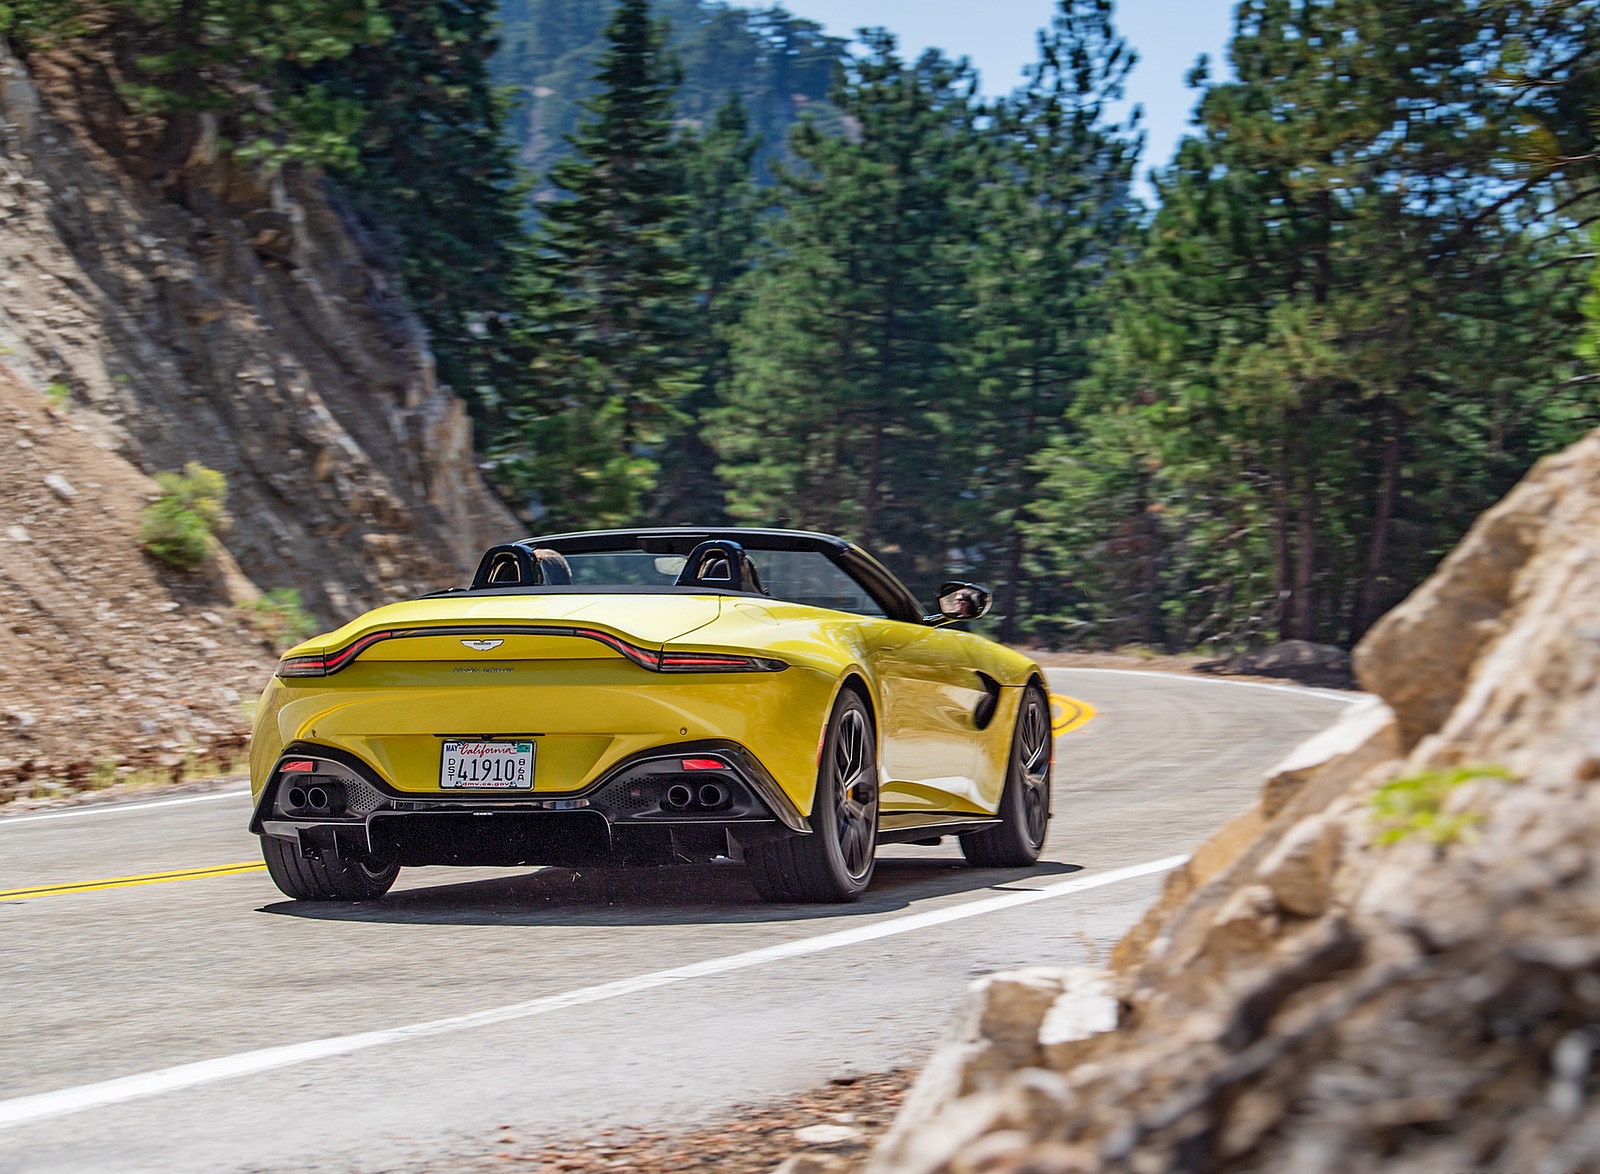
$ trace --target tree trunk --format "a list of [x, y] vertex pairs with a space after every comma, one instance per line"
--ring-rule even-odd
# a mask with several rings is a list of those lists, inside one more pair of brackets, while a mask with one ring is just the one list
[[1295, 577], [1293, 638], [1312, 640], [1315, 635], [1316, 613], [1315, 575], [1316, 571], [1318, 506], [1315, 463], [1308, 453], [1300, 489], [1300, 498], [1297, 510], [1297, 541]]
[[1401, 467], [1402, 439], [1402, 419], [1398, 408], [1391, 402], [1388, 411], [1388, 426], [1380, 473], [1378, 492], [1368, 553], [1351, 639], [1358, 640], [1379, 618], [1381, 588], [1385, 578], [1388, 544]]
[[1160, 582], [1161, 550], [1161, 534], [1158, 520], [1149, 500], [1149, 478], [1146, 478], [1146, 489], [1140, 494], [1145, 501], [1139, 524], [1145, 548], [1142, 582], [1141, 630], [1140, 643], [1148, 648], [1165, 644], [1165, 634], [1162, 629]]
[[1000, 642], [1014, 643], [1019, 635], [1017, 619], [1020, 608], [1020, 582], [1025, 543], [1020, 524], [1020, 509], [1019, 516], [1013, 520], [1011, 538], [1008, 554], [1007, 568], [1002, 599], [1003, 617], [999, 633]]
[[880, 511], [884, 431], [881, 406], [874, 413], [869, 442], [866, 492], [863, 504], [863, 543], [874, 548], [879, 545], [877, 528]]
[[1291, 564], [1291, 546], [1290, 467], [1287, 438], [1280, 444], [1278, 464], [1273, 486], [1274, 552], [1274, 581], [1276, 596], [1276, 632], [1280, 640], [1288, 637], [1291, 618], [1294, 613], [1295, 597]]
[[159, 163], [158, 176], [161, 182], [170, 186], [178, 181], [199, 136], [199, 118], [197, 110], [201, 89], [201, 58], [204, 46], [202, 0], [181, 0], [174, 18], [173, 34], [178, 60], [171, 87], [179, 98], [176, 109], [168, 113], [157, 152]]

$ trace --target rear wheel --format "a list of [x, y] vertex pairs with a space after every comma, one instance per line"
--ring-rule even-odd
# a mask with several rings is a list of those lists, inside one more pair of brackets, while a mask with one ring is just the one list
[[1036, 682], [1026, 687], [1017, 718], [997, 826], [959, 837], [963, 854], [970, 863], [983, 867], [1023, 867], [1036, 863], [1046, 839], [1051, 812], [1052, 725], [1048, 698]]
[[764, 899], [774, 902], [840, 903], [855, 900], [867, 889], [874, 871], [879, 801], [875, 735], [865, 702], [854, 690], [845, 690], [836, 703], [825, 738], [810, 823], [813, 832], [750, 849], [747, 856], [755, 886]]
[[326, 850], [310, 858], [303, 856], [296, 842], [269, 836], [261, 836], [263, 855], [270, 876], [283, 893], [295, 899], [349, 901], [373, 900], [385, 894], [395, 881], [400, 869], [398, 864], [383, 865], [365, 860], [344, 850]]

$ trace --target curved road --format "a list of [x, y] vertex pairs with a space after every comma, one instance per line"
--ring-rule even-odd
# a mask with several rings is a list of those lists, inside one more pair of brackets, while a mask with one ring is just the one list
[[[1096, 717], [1058, 740], [1053, 833], [1039, 867], [1008, 872], [967, 869], [954, 846], [886, 848], [871, 892], [854, 907], [769, 907], [759, 902], [736, 866], [620, 873], [562, 871], [407, 869], [390, 898], [373, 906], [302, 906], [283, 900], [262, 871], [227, 868], [259, 860], [240, 792], [0, 820], [0, 1172], [394, 1170], [481, 1149], [504, 1124], [522, 1140], [607, 1126], [681, 1124], [717, 1116], [733, 1105], [809, 1088], [843, 1071], [881, 1071], [922, 1056], [941, 1031], [964, 985], [980, 974], [1027, 964], [1068, 965], [1098, 962], [1159, 891], [1165, 870], [1255, 797], [1263, 771], [1295, 744], [1329, 724], [1355, 695], [1150, 673], [1051, 669], [1052, 689], [1092, 704]], [[88, 889], [84, 882], [139, 876], [157, 882]], [[4, 894], [69, 885], [28, 898]]]

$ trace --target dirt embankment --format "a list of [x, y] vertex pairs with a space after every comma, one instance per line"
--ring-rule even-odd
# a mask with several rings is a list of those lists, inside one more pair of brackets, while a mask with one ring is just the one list
[[1291, 757], [1269, 776], [1259, 806], [1218, 835], [1172, 877], [1164, 899], [1118, 949], [1112, 972], [1021, 972], [984, 981], [917, 1085], [869, 1171], [1023, 1174], [1293, 1171], [1297, 1172], [1600, 1169], [1600, 1034], [1600, 573], [1600, 432], [1540, 466], [1477, 526], [1433, 578], [1371, 633], [1355, 656], [1361, 683], [1379, 696]]
[[[234, 607], [260, 589], [293, 588], [315, 617], [329, 623], [371, 606], [462, 580], [483, 548], [517, 531], [515, 522], [481, 482], [463, 402], [435, 382], [426, 336], [399, 296], [397, 279], [363, 227], [322, 184], [300, 172], [256, 173], [220, 159], [205, 135], [181, 169], [153, 174], [157, 128], [125, 105], [114, 53], [92, 37], [21, 64], [0, 49], [0, 802], [50, 779], [102, 777], [108, 764], [161, 765], [184, 753], [236, 742], [245, 723], [240, 704], [258, 693], [271, 659]], [[198, 461], [226, 475], [232, 527], [223, 535], [225, 569], [185, 578], [152, 565], [136, 547], [136, 517], [155, 488], [148, 475]]]
[[0, 370], [0, 431], [5, 473], [0, 478], [0, 778], [0, 802], [15, 796], [110, 784], [136, 770], [158, 777], [181, 769], [197, 756], [224, 770], [242, 754], [248, 706], [263, 686], [274, 659], [237, 605], [254, 593], [235, 569], [185, 576], [160, 570], [137, 546], [138, 515], [157, 485], [100, 443], [70, 412], [52, 408], [38, 392]]

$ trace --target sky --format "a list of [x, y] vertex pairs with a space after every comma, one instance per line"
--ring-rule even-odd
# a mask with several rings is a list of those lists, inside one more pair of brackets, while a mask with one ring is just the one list
[[[1036, 58], [1035, 32], [1048, 23], [1056, 0], [783, 0], [783, 6], [794, 14], [815, 20], [835, 34], [849, 36], [860, 27], [880, 25], [896, 33], [907, 56], [913, 56], [934, 45], [953, 57], [967, 56], [980, 72], [984, 91], [990, 95], [1005, 94], [1021, 82], [1023, 68]], [[1185, 133], [1196, 96], [1183, 82], [1199, 54], [1210, 54], [1214, 77], [1224, 75], [1225, 47], [1231, 28], [1235, 0], [1118, 0], [1115, 23], [1138, 52], [1140, 60], [1128, 84], [1129, 101], [1143, 105], [1147, 143], [1141, 163], [1141, 181], [1150, 168], [1168, 163], [1178, 139]], [[770, 0], [733, 0], [746, 7], [767, 7]]]

